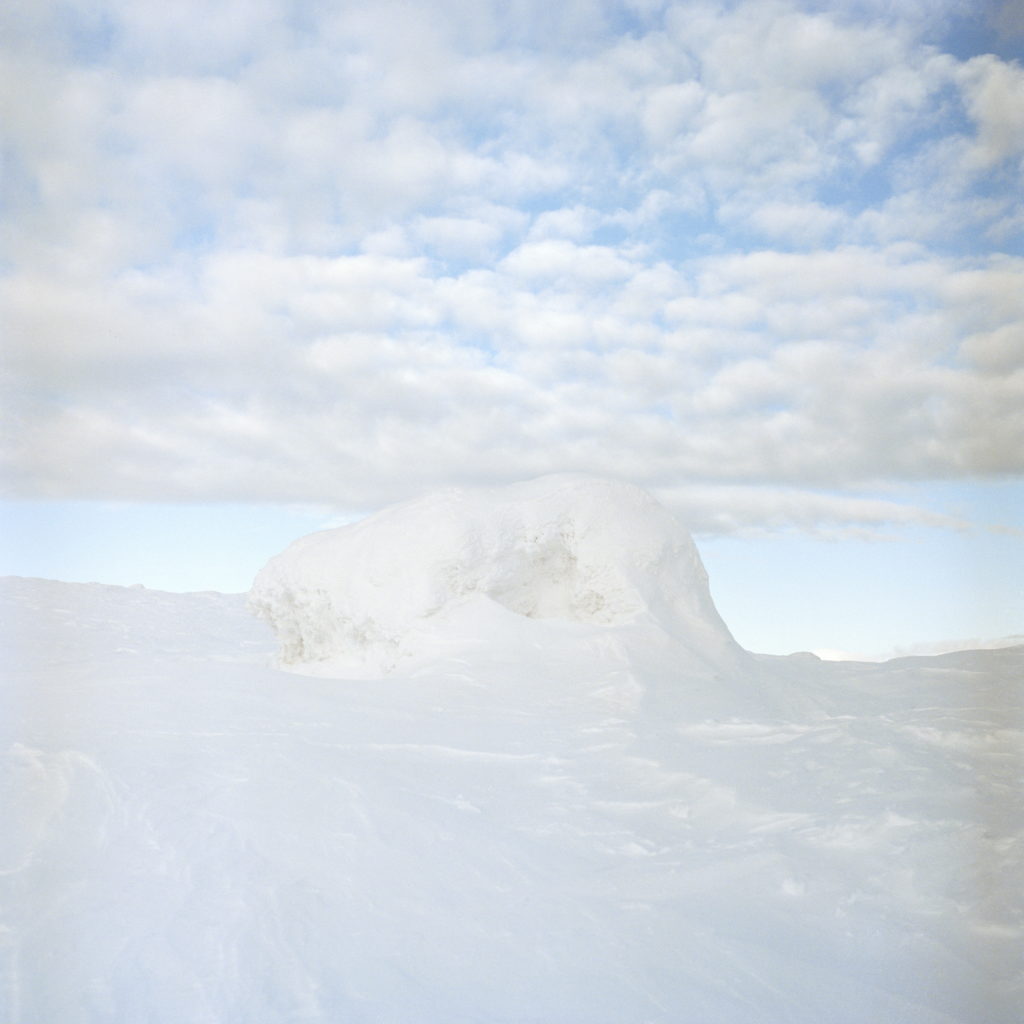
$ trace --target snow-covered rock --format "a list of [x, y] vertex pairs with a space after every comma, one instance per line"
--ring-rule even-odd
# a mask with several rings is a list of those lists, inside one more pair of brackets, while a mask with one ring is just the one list
[[273, 627], [281, 643], [281, 663], [338, 675], [383, 673], [430, 648], [440, 635], [467, 629], [506, 632], [508, 613], [529, 619], [607, 627], [652, 623], [705, 659], [733, 658], [739, 651], [711, 601], [707, 577], [691, 537], [669, 512], [643, 490], [624, 483], [571, 475], [557, 475], [507, 487], [482, 490], [448, 490], [384, 510], [358, 523], [306, 536], [269, 562], [257, 577], [250, 593], [250, 608]]

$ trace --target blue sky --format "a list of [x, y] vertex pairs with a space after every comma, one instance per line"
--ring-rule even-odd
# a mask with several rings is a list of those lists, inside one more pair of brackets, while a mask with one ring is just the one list
[[3, 174], [0, 234], [4, 512], [0, 572], [192, 589], [238, 590], [290, 538], [443, 485], [493, 485], [566, 469], [619, 477], [649, 488], [697, 535], [721, 610], [741, 641], [759, 650], [840, 649], [858, 653], [1024, 632], [1021, 547], [1024, 536], [1024, 192], [1024, 14], [1018, 2], [595, 2], [448, 0], [366, 3], [19, 0], [0, 11]]

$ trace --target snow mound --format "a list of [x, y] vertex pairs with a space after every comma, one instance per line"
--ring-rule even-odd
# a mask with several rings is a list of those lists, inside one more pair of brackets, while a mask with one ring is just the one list
[[302, 537], [259, 572], [248, 597], [251, 610], [271, 625], [281, 644], [281, 663], [340, 674], [388, 673], [402, 660], [419, 655], [455, 623], [471, 621], [474, 631], [509, 629], [509, 616], [613, 628], [644, 619], [708, 658], [738, 649], [712, 603], [706, 574], [691, 537], [666, 509], [636, 486], [588, 477], [559, 475], [501, 488], [445, 491], [389, 508], [360, 522]]

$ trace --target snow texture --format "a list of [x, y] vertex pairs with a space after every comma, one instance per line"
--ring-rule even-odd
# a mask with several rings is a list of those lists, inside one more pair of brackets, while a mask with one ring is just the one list
[[711, 601], [707, 577], [692, 539], [671, 514], [643, 490], [628, 484], [576, 476], [559, 475], [493, 490], [449, 490], [389, 509], [356, 524], [313, 534], [297, 541], [261, 570], [250, 593], [250, 608], [273, 627], [281, 643], [281, 663], [333, 675], [387, 673], [403, 661], [417, 658], [451, 623], [467, 614], [467, 604], [485, 604], [471, 611], [476, 629], [503, 629], [501, 610], [535, 620], [556, 620], [616, 627], [647, 619], [687, 642], [692, 652], [711, 658], [734, 658], [739, 651]]
[[[237, 597], [14, 579], [0, 580], [0, 821], [0, 1020], [14, 1024], [286, 1024], [979, 1024], [1017, 1024], [1024, 1016], [1023, 647], [863, 664], [731, 653], [690, 542], [633, 490], [576, 481], [534, 484], [502, 496], [445, 495], [299, 547], [262, 577], [258, 591], [273, 609], [310, 599], [308, 567], [323, 564], [315, 621], [325, 628], [325, 601], [355, 620], [357, 595], [394, 646], [386, 659], [371, 640], [359, 653], [377, 678], [310, 678], [274, 666], [275, 639]], [[293, 616], [295, 655], [334, 657], [352, 628], [317, 639]], [[394, 546], [360, 555], [354, 536]]]

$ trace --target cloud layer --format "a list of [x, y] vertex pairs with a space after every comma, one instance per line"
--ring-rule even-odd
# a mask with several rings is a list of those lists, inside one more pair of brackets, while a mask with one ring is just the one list
[[1014, 475], [1024, 468], [1024, 219], [1019, 199], [1024, 166], [1024, 69], [1009, 54], [1020, 35], [1008, 4], [988, 8], [986, 52], [959, 53], [961, 4], [844, 3], [432, 2], [320, 5], [78, 2], [10, 4], [3, 16], [4, 219], [0, 232], [0, 322], [5, 323], [3, 404], [12, 426], [2, 452], [8, 492], [21, 496], [312, 501], [363, 509], [445, 483], [500, 482], [563, 469], [618, 475], [675, 496], [707, 528], [935, 521], [937, 517], [865, 496], [895, 482]]

